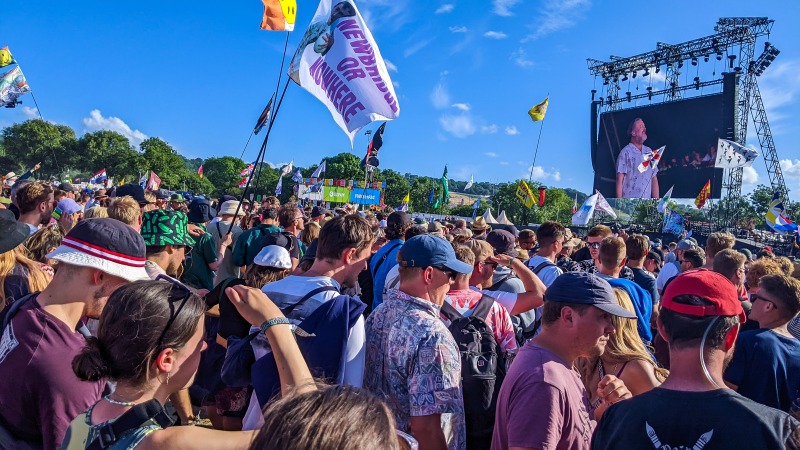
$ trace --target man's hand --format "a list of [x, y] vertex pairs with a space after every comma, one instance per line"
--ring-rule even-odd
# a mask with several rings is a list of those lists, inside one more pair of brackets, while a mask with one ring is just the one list
[[205, 234], [205, 231], [201, 228], [193, 224], [188, 224], [187, 227], [187, 231], [190, 235], [195, 237], [199, 237]]
[[31, 170], [31, 172], [34, 172], [40, 169], [41, 165], [41, 162], [35, 164]]
[[605, 377], [599, 381], [597, 389], [597, 395], [602, 400], [602, 404], [595, 410], [595, 416], [598, 421], [600, 419], [607, 408], [615, 403], [632, 397], [632, 395], [622, 380], [613, 375], [605, 375]]
[[232, 233], [226, 233], [223, 238], [223, 239], [220, 244], [221, 248], [223, 246], [227, 247], [228, 245], [229, 247], [232, 242]]
[[488, 260], [497, 263], [501, 266], [506, 267], [511, 267], [512, 263], [515, 258], [508, 255], [502, 254], [496, 254], [496, 255], [489, 257]]
[[620, 229], [618, 234], [620, 238], [624, 239], [622, 240], [627, 240], [629, 236], [625, 230], [624, 229]]

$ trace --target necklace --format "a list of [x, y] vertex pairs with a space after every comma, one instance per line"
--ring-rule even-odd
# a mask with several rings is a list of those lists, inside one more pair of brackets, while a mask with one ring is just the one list
[[128, 402], [118, 401], [111, 399], [109, 395], [102, 396], [103, 400], [104, 400], [112, 404], [120, 406], [135, 406], [138, 404], [134, 402]]

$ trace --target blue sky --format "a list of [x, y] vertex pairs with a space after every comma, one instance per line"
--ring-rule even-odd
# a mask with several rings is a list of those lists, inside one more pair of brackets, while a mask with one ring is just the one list
[[[795, 136], [800, 136], [800, 57], [796, 26], [800, 21], [800, 3], [793, 1], [713, 1], [664, 3], [602, 0], [468, 0], [355, 0], [387, 61], [401, 106], [401, 116], [387, 126], [380, 158], [382, 168], [438, 177], [446, 162], [452, 179], [500, 182], [528, 176], [540, 125], [532, 123], [525, 112], [549, 94], [551, 100], [533, 176], [548, 185], [591, 190], [592, 172], [589, 154], [589, 109], [591, 88], [603, 86], [587, 72], [586, 58], [608, 59], [609, 55], [627, 56], [654, 49], [656, 42], [677, 43], [712, 34], [718, 17], [766, 16], [776, 20], [770, 40], [782, 53], [759, 80], [788, 187], [800, 194], [800, 153]], [[263, 6], [258, 0], [174, 2], [43, 1], [5, 3], [0, 20], [0, 46], [8, 45], [22, 67], [46, 120], [73, 126], [78, 133], [99, 129], [120, 131], [136, 143], [149, 136], [161, 137], [188, 157], [239, 156], [254, 123], [275, 88], [285, 34], [258, 30]], [[335, 124], [325, 106], [293, 83], [279, 113], [265, 159], [274, 163], [289, 161], [305, 166], [317, 163], [325, 156], [351, 150], [348, 138]], [[290, 55], [317, 8], [316, 1], [298, 0], [297, 30], [289, 37]], [[0, 128], [36, 115], [30, 95], [23, 97], [22, 108], [0, 110]], [[745, 193], [768, 178], [761, 158], [745, 174]], [[362, 132], [356, 139], [354, 152], [361, 156], [367, 144]], [[253, 159], [259, 147], [253, 140], [244, 158]], [[747, 142], [757, 144], [754, 132]]]

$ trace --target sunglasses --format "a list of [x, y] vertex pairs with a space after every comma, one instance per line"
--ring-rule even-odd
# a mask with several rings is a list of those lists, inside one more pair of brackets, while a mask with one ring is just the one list
[[750, 299], [751, 303], [753, 303], [758, 300], [762, 300], [766, 302], [770, 303], [777, 309], [778, 309], [778, 305], [774, 302], [765, 298], [764, 297], [754, 293], [750, 295]]
[[[163, 274], [159, 274], [156, 278], [156, 281], [165, 281], [172, 284], [168, 298], [170, 309], [170, 317], [158, 340], [158, 348], [161, 348], [164, 337], [192, 294], [192, 292], [185, 286], [173, 278]], [[181, 302], [177, 309], [174, 306], [175, 302]]]
[[451, 281], [455, 280], [456, 276], [457, 276], [456, 272], [452, 270], [442, 266], [430, 266], [433, 268], [446, 274]]
[[591, 249], [599, 249], [601, 245], [601, 243], [588, 243], [588, 247]]
[[395, 430], [397, 435], [398, 441], [402, 450], [419, 450], [419, 445], [417, 440], [409, 434], [399, 430]]

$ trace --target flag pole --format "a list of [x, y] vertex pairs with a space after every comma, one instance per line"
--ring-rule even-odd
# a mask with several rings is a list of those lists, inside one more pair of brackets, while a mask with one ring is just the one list
[[[529, 178], [528, 182], [529, 184], [532, 180], [533, 173], [535, 165], [536, 157], [537, 159], [539, 145], [542, 133], [544, 121], [546, 120], [546, 114], [545, 114], [541, 121], [540, 130], [537, 140], [533, 161]], [[549, 91], [545, 99], [549, 99]]]

